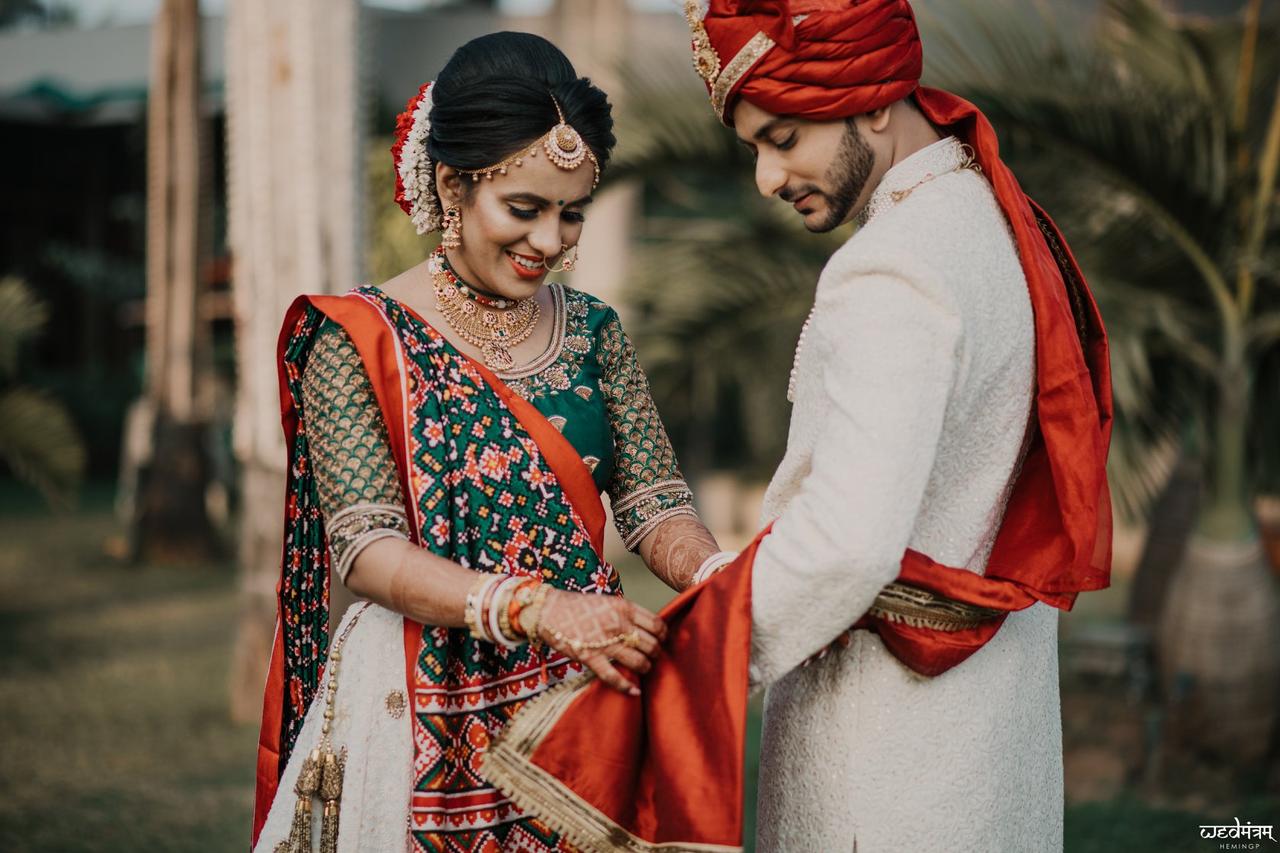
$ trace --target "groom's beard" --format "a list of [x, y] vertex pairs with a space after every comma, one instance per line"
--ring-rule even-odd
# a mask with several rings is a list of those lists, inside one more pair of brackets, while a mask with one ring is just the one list
[[[826, 201], [827, 214], [823, 220], [814, 226], [806, 226], [812, 233], [826, 233], [838, 227], [848, 219], [868, 180], [875, 161], [874, 153], [857, 128], [854, 119], [846, 119], [845, 132], [832, 163], [822, 180], [825, 185], [832, 188], [830, 192], [819, 190]], [[804, 193], [797, 193], [795, 197], [799, 197]]]

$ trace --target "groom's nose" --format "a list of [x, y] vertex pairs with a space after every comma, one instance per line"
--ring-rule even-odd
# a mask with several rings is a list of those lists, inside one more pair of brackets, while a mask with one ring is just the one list
[[769, 198], [777, 194], [786, 185], [787, 175], [785, 170], [781, 168], [776, 158], [767, 152], [761, 152], [758, 156], [755, 169], [755, 177], [758, 190], [763, 197]]

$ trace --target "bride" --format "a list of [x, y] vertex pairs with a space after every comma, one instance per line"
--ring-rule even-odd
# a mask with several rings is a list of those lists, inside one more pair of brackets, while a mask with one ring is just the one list
[[[285, 316], [279, 369], [290, 466], [280, 610], [259, 748], [254, 844], [257, 851], [311, 851], [313, 835], [323, 850], [572, 850], [552, 828], [525, 814], [483, 778], [478, 769], [489, 742], [524, 703], [575, 673], [588, 670], [621, 692], [639, 694], [622, 669], [646, 672], [667, 630], [657, 615], [623, 598], [618, 576], [602, 555], [605, 491], [622, 538], [666, 584], [681, 590], [724, 557], [699, 519], [630, 343], [613, 308], [586, 293], [546, 279], [548, 273], [572, 268], [592, 198], [614, 143], [609, 102], [550, 42], [529, 34], [497, 32], [458, 48], [435, 82], [424, 85], [397, 122], [397, 199], [421, 233], [442, 230], [441, 245], [426, 261], [383, 283], [336, 296], [301, 297]], [[333, 639], [327, 633], [330, 571], [364, 601], [349, 609]]]

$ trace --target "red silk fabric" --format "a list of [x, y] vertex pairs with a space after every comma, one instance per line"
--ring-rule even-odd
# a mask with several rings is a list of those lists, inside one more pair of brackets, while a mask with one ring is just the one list
[[[400, 376], [394, 333], [373, 304], [355, 295], [338, 296], [300, 296], [287, 310], [277, 346], [282, 422], [290, 460], [300, 421], [289, 390], [285, 354], [292, 331], [309, 305], [314, 307], [343, 327], [357, 349], [374, 390], [400, 477], [402, 494], [411, 495]], [[482, 364], [470, 361], [533, 439], [583, 523], [594, 550], [603, 555], [606, 514], [589, 469], [566, 438], [530, 403], [517, 395]], [[252, 842], [255, 846], [279, 787], [284, 690], [284, 653], [278, 615], [267, 679], [256, 764], [256, 786]], [[404, 634], [407, 695], [414, 695], [413, 678], [422, 626], [406, 618]], [[405, 305], [405, 309], [427, 327], [427, 322]], [[279, 597], [282, 585], [278, 580], [276, 593]]]
[[[911, 7], [905, 0], [867, 0], [853, 4], [847, 0], [740, 2], [712, 0], [703, 24], [724, 67], [760, 31], [777, 43], [730, 87], [722, 120], [731, 126], [735, 100], [741, 96], [768, 112], [820, 121], [868, 112], [909, 95], [916, 87], [922, 70], [922, 50]], [[794, 16], [808, 15], [797, 23]]]
[[[670, 633], [651, 671], [640, 678], [641, 697], [629, 697], [596, 680], [564, 712], [528, 758], [617, 826], [649, 844], [671, 844], [680, 851], [699, 844], [735, 847], [742, 845], [746, 723], [751, 632], [751, 570], [757, 548], [767, 529], [719, 575], [682, 593], [661, 611]], [[589, 732], [608, 732], [607, 737], [590, 737]]]

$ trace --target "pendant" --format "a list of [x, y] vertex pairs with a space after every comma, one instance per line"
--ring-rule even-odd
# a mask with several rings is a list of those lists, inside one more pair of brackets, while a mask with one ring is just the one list
[[484, 345], [483, 350], [485, 365], [496, 371], [507, 371], [514, 367], [516, 361], [507, 348], [496, 342], [491, 342]]

